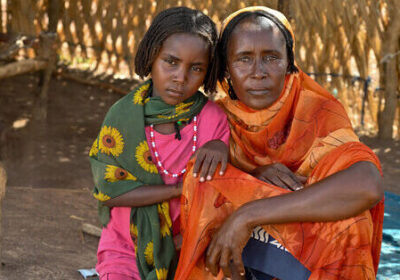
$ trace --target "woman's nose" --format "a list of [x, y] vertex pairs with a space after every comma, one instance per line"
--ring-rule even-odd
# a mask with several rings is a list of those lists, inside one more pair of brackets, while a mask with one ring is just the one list
[[256, 59], [253, 66], [253, 74], [254, 78], [261, 78], [261, 79], [266, 77], [267, 75], [266, 71], [266, 67], [262, 60], [260, 59]]

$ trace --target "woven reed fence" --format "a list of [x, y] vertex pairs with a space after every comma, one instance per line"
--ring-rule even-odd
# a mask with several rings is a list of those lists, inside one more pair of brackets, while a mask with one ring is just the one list
[[[209, 15], [217, 24], [230, 13], [242, 7], [253, 5], [264, 5], [274, 8], [282, 7], [294, 26], [296, 38], [296, 61], [304, 71], [319, 74], [314, 77], [321, 83], [337, 94], [353, 117], [353, 124], [359, 124], [362, 109], [365, 85], [368, 85], [366, 98], [365, 117], [368, 128], [377, 128], [380, 120], [379, 132], [391, 136], [394, 122], [397, 130], [399, 119], [398, 78], [400, 71], [399, 66], [400, 2], [396, 0], [321, 0], [297, 1], [293, 0], [259, 1], [244, 1], [236, 0], [214, 1], [177, 0], [165, 1], [130, 0], [66, 0], [62, 2], [57, 28], [60, 44], [58, 52], [60, 60], [73, 66], [79, 65], [90, 71], [110, 74], [123, 73], [132, 77], [134, 66], [133, 58], [139, 42], [156, 14], [165, 8], [182, 5], [198, 9]], [[48, 28], [49, 17], [46, 10], [50, 0], [0, 0], [3, 2], [1, 16], [2, 32], [25, 34], [35, 36]], [[26, 55], [35, 56], [28, 49]]]

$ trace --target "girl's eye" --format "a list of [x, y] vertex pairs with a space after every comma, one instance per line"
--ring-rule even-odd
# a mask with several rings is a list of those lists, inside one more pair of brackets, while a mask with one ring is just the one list
[[171, 65], [175, 65], [178, 63], [176, 61], [170, 58], [166, 58], [164, 61], [169, 64]]
[[201, 72], [204, 70], [202, 68], [197, 66], [193, 66], [192, 69], [193, 71], [197, 72]]

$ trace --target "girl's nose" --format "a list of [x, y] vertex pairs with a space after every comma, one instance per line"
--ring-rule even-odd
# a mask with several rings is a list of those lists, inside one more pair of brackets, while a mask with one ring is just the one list
[[180, 83], [184, 83], [186, 81], [187, 77], [187, 71], [181, 67], [174, 73], [173, 80], [175, 82]]

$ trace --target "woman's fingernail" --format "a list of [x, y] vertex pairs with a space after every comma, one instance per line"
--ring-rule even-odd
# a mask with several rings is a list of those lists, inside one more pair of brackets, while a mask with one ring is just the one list
[[243, 276], [246, 274], [244, 272], [240, 272], [240, 275]]
[[211, 180], [212, 178], [209, 174], [207, 177], [207, 180]]
[[225, 174], [221, 171], [219, 173], [219, 175], [223, 176], [221, 175]]
[[204, 182], [205, 181], [204, 177], [202, 177], [198, 180], [201, 182]]
[[193, 177], [197, 177], [197, 173], [193, 173]]
[[205, 269], [208, 273], [209, 271], [209, 270], [206, 266]]

